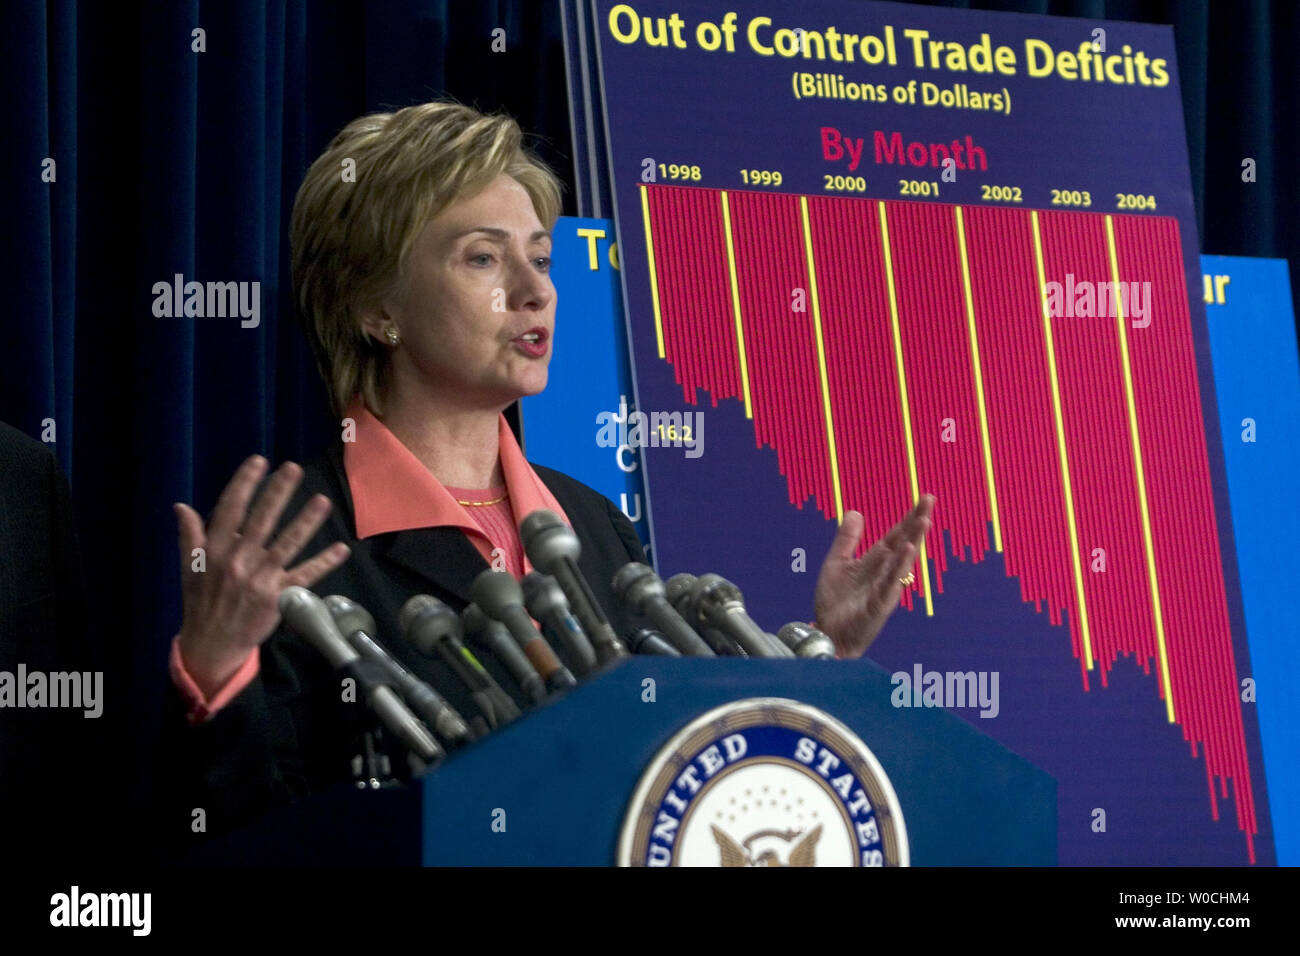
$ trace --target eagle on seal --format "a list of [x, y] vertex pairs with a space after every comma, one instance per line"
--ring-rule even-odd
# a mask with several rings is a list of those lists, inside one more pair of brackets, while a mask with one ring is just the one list
[[[752, 834], [741, 843], [735, 841], [715, 825], [711, 825], [712, 833], [720, 850], [720, 867], [815, 867], [815, 850], [823, 826], [819, 824], [809, 832], [794, 830], [763, 830]], [[764, 848], [755, 857], [750, 845], [759, 840], [776, 843], [776, 847], [770, 846]], [[790, 846], [784, 862], [777, 848], [783, 843], [788, 844], [800, 835], [802, 839]]]

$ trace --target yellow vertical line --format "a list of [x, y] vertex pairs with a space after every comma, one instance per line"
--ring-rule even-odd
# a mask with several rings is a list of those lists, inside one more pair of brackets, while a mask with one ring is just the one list
[[980, 356], [976, 326], [967, 249], [964, 233], [964, 224], [962, 207], [954, 206], [955, 212], [970, 344], [971, 350], [986, 478], [989, 496], [995, 548], [999, 554], [1003, 549], [1000, 528], [1000, 520], [995, 485]]
[[1038, 215], [1037, 210], [1031, 210], [1035, 258], [1039, 285], [1045, 343], [1048, 362], [1058, 453], [1065, 499], [1072, 561], [1086, 669], [1094, 669], [1091, 647], [1089, 623], [1084, 592], [1077, 531], [1064, 429], [1058, 377], [1055, 359]]
[[728, 196], [724, 189], [721, 193], [721, 203], [724, 222], [724, 230], [734, 318], [739, 357], [739, 364], [746, 418], [753, 419], [745, 342], [741, 315], [741, 311]]
[[841, 487], [838, 469], [838, 461], [820, 312], [819, 297], [811, 238], [807, 197], [800, 196], [803, 234], [810, 285], [810, 297], [813, 305], [814, 331], [818, 362], [823, 408], [825, 418], [837, 522], [842, 523], [844, 512]]
[[645, 184], [641, 184], [640, 188], [650, 285], [658, 351], [658, 358], [666, 358], [655, 259], [647, 189]]
[[1150, 515], [1136, 409], [1123, 300], [1120, 294], [1120, 277], [1112, 216], [1105, 216], [1108, 250], [1114, 293], [1114, 300], [1117, 304], [1119, 339], [1131, 443], [1134, 457], [1145, 553], [1150, 584], [1153, 612], [1156, 629], [1161, 677], [1166, 701], [1168, 722], [1175, 723], [1175, 713], [1170, 676], [1160, 593], [1158, 583]]
[[[910, 408], [901, 340], [901, 334], [892, 264], [887, 218], [884, 203], [878, 200], [882, 245], [890, 311], [897, 374], [899, 383], [910, 482], [913, 502], [919, 501], [920, 494], [910, 415]], [[923, 591], [927, 616], [933, 616], [933, 602], [926, 555], [926, 546], [923, 539], [919, 553]]]

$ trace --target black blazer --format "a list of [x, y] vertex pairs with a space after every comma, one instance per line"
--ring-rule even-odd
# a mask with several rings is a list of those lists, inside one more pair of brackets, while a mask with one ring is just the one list
[[66, 667], [86, 668], [86, 660], [71, 660], [86, 650], [81, 617], [84, 607], [81, 565], [69, 488], [50, 450], [45, 445], [0, 421], [0, 669], [11, 671], [21, 661], [30, 669], [51, 670]]
[[[365, 704], [344, 702], [340, 679], [316, 651], [282, 625], [261, 647], [259, 674], [241, 693], [208, 721], [192, 728], [186, 725], [182, 695], [173, 687], [169, 690], [165, 759], [176, 771], [163, 813], [169, 829], [190, 832], [194, 808], [204, 808], [208, 833], [218, 833], [246, 822], [271, 808], [351, 778], [351, 760], [359, 751], [360, 730], [370, 724]], [[297, 560], [307, 558], [334, 541], [346, 542], [353, 551], [345, 564], [313, 587], [316, 594], [341, 594], [363, 605], [375, 618], [378, 638], [394, 656], [438, 690], [468, 721], [476, 712], [466, 692], [443, 662], [426, 658], [403, 643], [398, 622], [399, 609], [411, 595], [427, 592], [459, 611], [469, 603], [468, 590], [475, 577], [489, 566], [459, 528], [428, 528], [388, 533], [357, 541], [353, 505], [343, 464], [342, 443], [336, 443], [324, 456], [304, 466], [304, 478], [282, 517], [282, 525], [291, 520], [312, 494], [323, 493], [335, 504], [328, 519]], [[614, 599], [611, 583], [615, 572], [628, 561], [646, 561], [634, 526], [614, 504], [593, 489], [551, 468], [532, 466], [562, 507], [582, 544], [579, 566], [619, 635], [630, 634], [635, 624]], [[531, 706], [516, 682], [492, 657], [482, 657], [483, 663], [524, 712]]]
[[[0, 421], [0, 669], [16, 682], [19, 664], [31, 672], [104, 672], [109, 661], [106, 642], [92, 639], [84, 626], [85, 600], [80, 556], [69, 487], [49, 447]], [[104, 799], [84, 800], [83, 781], [106, 779], [113, 767], [107, 755], [115, 753], [106, 735], [111, 713], [125, 705], [112, 673], [102, 682], [101, 717], [85, 718], [83, 708], [0, 708], [0, 820], [4, 820], [6, 854], [17, 860], [30, 850], [44, 855], [88, 854], [106, 833]], [[105, 785], [104, 798], [111, 798], [115, 788]]]

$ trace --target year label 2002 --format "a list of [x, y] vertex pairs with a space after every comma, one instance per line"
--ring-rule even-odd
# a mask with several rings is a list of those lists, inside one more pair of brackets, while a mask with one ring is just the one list
[[981, 188], [981, 198], [985, 200], [1011, 202], [1022, 202], [1022, 191], [1020, 186], [997, 186], [984, 184]]

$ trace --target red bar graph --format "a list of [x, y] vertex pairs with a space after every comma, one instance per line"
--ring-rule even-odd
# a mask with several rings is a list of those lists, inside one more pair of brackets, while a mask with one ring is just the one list
[[[773, 449], [793, 507], [811, 504], [830, 519], [854, 508], [865, 514], [868, 541], [885, 532], [923, 491], [938, 494], [940, 509], [903, 605], [917, 613], [944, 614], [936, 600], [953, 560], [975, 562], [999, 551], [1024, 600], [1068, 632], [1085, 693], [1125, 655], [1156, 676], [1169, 721], [1180, 725], [1193, 757], [1204, 757], [1213, 818], [1231, 782], [1239, 827], [1251, 848], [1257, 833], [1178, 225], [1169, 217], [878, 200], [642, 185], [659, 350], [690, 404], [704, 388], [714, 400], [740, 400], [753, 423], [755, 446]], [[1137, 282], [1147, 293], [1096, 317], [1064, 313], [1050, 305], [1049, 286], [1106, 289]]]

